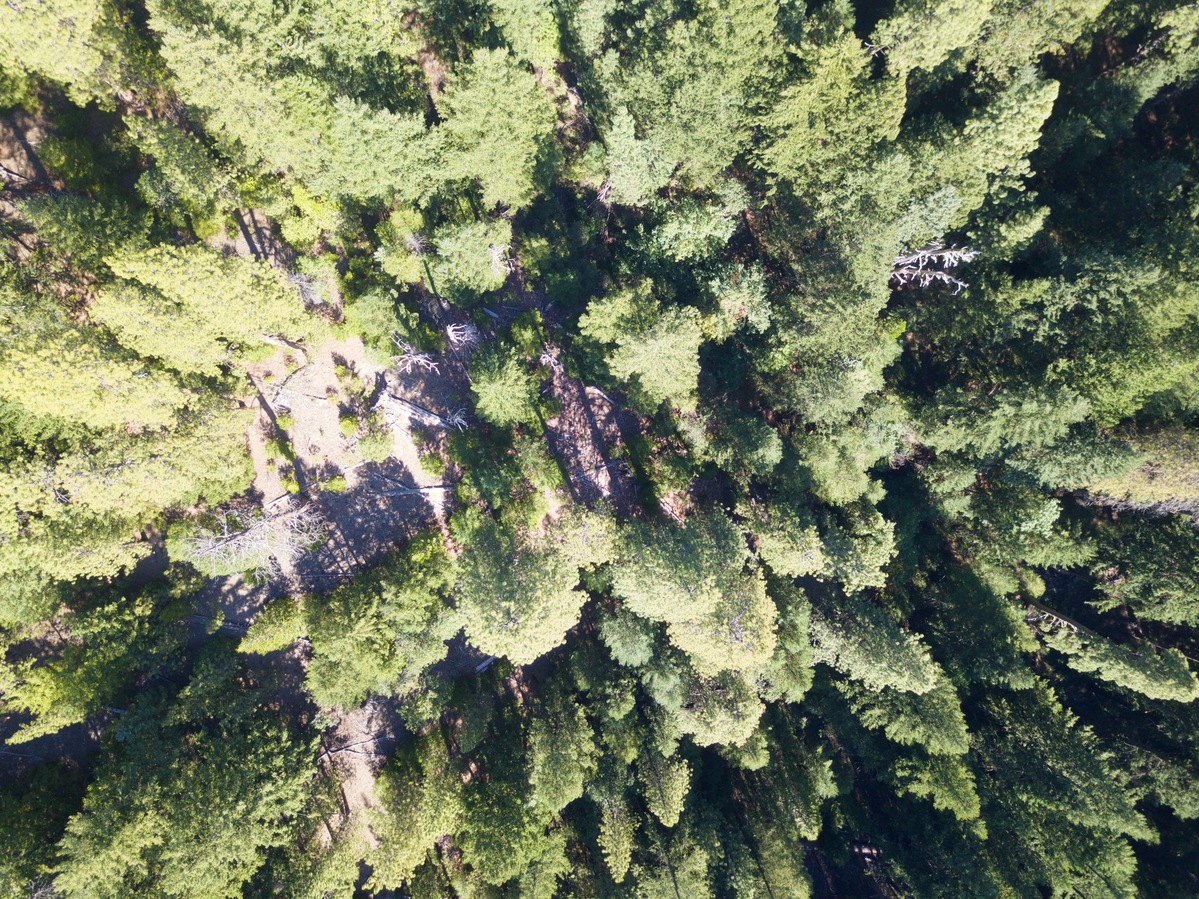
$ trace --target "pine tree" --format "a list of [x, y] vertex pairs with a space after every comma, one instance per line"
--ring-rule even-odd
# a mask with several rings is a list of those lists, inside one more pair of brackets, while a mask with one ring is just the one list
[[423, 672], [446, 656], [446, 641], [461, 629], [461, 619], [446, 607], [444, 598], [455, 581], [455, 569], [438, 534], [427, 533], [417, 537], [407, 549], [394, 554], [386, 563], [336, 590], [326, 599], [309, 598], [303, 604], [303, 621], [297, 623], [312, 643], [312, 657], [307, 670], [308, 686], [317, 702], [326, 707], [351, 708], [374, 695], [404, 694], [416, 687]]
[[899, 73], [907, 73], [917, 69], [933, 70], [956, 51], [971, 46], [976, 40], [994, 5], [993, 1], [973, 2], [966, 0], [909, 0], [898, 5], [896, 13], [879, 23], [875, 31], [874, 44], [884, 49], [888, 67]]
[[536, 385], [525, 360], [511, 348], [495, 346], [483, 349], [474, 358], [471, 365], [471, 389], [477, 413], [486, 420], [501, 427], [536, 422], [538, 415]]
[[533, 790], [533, 800], [548, 811], [558, 813], [583, 795], [586, 783], [595, 774], [598, 751], [592, 727], [587, 720], [583, 709], [556, 684], [543, 698], [543, 713], [532, 720], [528, 730], [529, 783]]
[[84, 811], [70, 820], [63, 841], [55, 889], [68, 897], [117, 897], [154, 890], [173, 897], [236, 897], [264, 863], [267, 852], [291, 840], [297, 816], [308, 799], [316, 763], [310, 745], [293, 737], [283, 723], [267, 714], [254, 715], [258, 704], [252, 695], [241, 694], [232, 661], [217, 648], [203, 659], [192, 682], [172, 706], [149, 694], [121, 720], [125, 740], [115, 742], [84, 800]]
[[638, 776], [648, 809], [663, 827], [672, 828], [677, 824], [683, 811], [683, 806], [691, 786], [691, 768], [687, 761], [679, 758], [665, 759], [651, 749], [641, 756], [638, 763]]
[[1097, 634], [1082, 635], [1063, 629], [1044, 635], [1046, 643], [1067, 656], [1067, 664], [1074, 669], [1141, 693], [1153, 699], [1190, 702], [1199, 697], [1199, 683], [1189, 668], [1186, 659], [1177, 649], [1166, 649], [1160, 655], [1148, 646], [1134, 648], [1120, 645]]
[[698, 314], [693, 308], [662, 308], [645, 287], [592, 302], [579, 324], [581, 333], [598, 342], [616, 345], [606, 356], [609, 368], [616, 377], [632, 381], [644, 404], [652, 408], [664, 402], [684, 412], [695, 412], [700, 348], [703, 339]]
[[130, 139], [141, 153], [154, 161], [154, 167], [142, 175], [138, 182], [138, 191], [150, 205], [169, 208], [177, 203], [196, 222], [210, 217], [231, 199], [229, 177], [196, 136], [186, 133], [167, 121], [144, 119], [136, 122], [130, 131]]
[[42, 301], [7, 293], [0, 294], [4, 349], [0, 353], [0, 398], [27, 409], [31, 414], [50, 417], [95, 430], [122, 428], [136, 432], [171, 425], [178, 411], [194, 402], [194, 397], [168, 374], [147, 369], [144, 363], [113, 346], [101, 332], [67, 321], [61, 311], [49, 310]]
[[279, 273], [264, 263], [223, 256], [200, 245], [186, 248], [160, 246], [137, 252], [119, 254], [106, 260], [112, 271], [128, 283], [104, 292], [92, 307], [92, 314], [115, 331], [123, 343], [143, 355], [157, 357], [183, 373], [216, 374], [240, 352], [266, 344], [266, 338], [301, 339], [315, 329], [305, 318], [298, 290]]
[[579, 567], [544, 541], [518, 535], [503, 525], [488, 520], [479, 524], [466, 538], [466, 545], [459, 561], [460, 575], [457, 590], [459, 605], [467, 635], [473, 644], [488, 654], [505, 656], [516, 664], [527, 664], [562, 643], [568, 630], [576, 623], [587, 594], [578, 589]]
[[653, 137], [638, 139], [635, 132], [635, 120], [626, 107], [615, 112], [611, 127], [604, 136], [608, 171], [609, 196], [613, 202], [634, 206], [642, 205], [656, 194], [669, 180], [673, 167], [664, 157], [663, 152]]
[[889, 688], [923, 694], [935, 686], [938, 670], [920, 640], [891, 621], [877, 605], [861, 595], [854, 595], [841, 600], [831, 596], [814, 598], [810, 630], [816, 661], [825, 663], [873, 690]]
[[62, 84], [73, 101], [82, 106], [94, 100], [110, 108], [117, 92], [139, 84], [145, 74], [136, 71], [133, 58], [140, 50], [126, 10], [119, 5], [91, 0], [37, 0], [31, 3], [10, 6], [0, 12], [0, 54], [6, 59], [6, 64]]
[[440, 102], [446, 146], [447, 172], [456, 180], [477, 181], [481, 187], [483, 206], [490, 210], [500, 203], [513, 210], [526, 207], [545, 187], [557, 164], [553, 130], [557, 117], [553, 104], [533, 75], [505, 50], [479, 50], [468, 66], [455, 78]]

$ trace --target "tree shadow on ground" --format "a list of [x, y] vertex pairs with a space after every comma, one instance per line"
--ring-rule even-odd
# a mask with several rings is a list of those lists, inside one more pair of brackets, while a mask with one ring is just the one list
[[370, 463], [359, 471], [359, 480], [354, 488], [343, 493], [321, 493], [314, 500], [330, 529], [324, 545], [295, 561], [292, 579], [296, 592], [326, 592], [361, 571], [377, 563], [381, 557], [409, 541], [418, 533], [436, 525], [435, 511], [425, 488], [421, 488], [406, 465], [391, 457], [381, 463]]

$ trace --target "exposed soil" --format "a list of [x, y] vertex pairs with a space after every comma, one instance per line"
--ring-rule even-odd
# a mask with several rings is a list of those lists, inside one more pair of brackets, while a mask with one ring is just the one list
[[546, 433], [551, 449], [566, 469], [570, 490], [576, 500], [591, 505], [602, 500], [610, 503], [618, 513], [626, 517], [634, 514], [638, 505], [637, 488], [630, 465], [621, 458], [625, 434], [640, 431], [641, 424], [631, 412], [622, 409], [600, 391], [566, 375], [562, 368], [554, 370], [549, 386], [550, 393], [559, 404], [560, 413], [546, 422]]

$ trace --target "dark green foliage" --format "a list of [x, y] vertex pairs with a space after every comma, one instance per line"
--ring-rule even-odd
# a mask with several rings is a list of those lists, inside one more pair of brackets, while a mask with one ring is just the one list
[[[304, 621], [291, 629], [307, 635], [313, 646], [307, 674], [309, 690], [321, 706], [349, 708], [360, 704], [371, 695], [405, 694], [415, 687], [424, 671], [445, 656], [444, 642], [461, 627], [458, 618], [445, 606], [444, 597], [455, 581], [455, 571], [439, 537], [426, 533], [385, 564], [326, 598], [306, 600], [303, 612]], [[257, 640], [266, 624], [260, 620], [248, 636]]]
[[751, 899], [822, 896], [1124, 897], [1193, 895], [1199, 830], [1199, 391], [1199, 7], [1182, 0], [637, 0], [324, 0], [19, 1], [0, 5], [0, 731], [0, 890], [5, 896], [350, 899], [358, 893], [452, 899]]
[[155, 690], [141, 698], [116, 727], [116, 737], [85, 797], [83, 812], [71, 818], [60, 846], [62, 854], [54, 886], [66, 896], [120, 896], [140, 894], [149, 888], [178, 897], [236, 897], [272, 851], [294, 839], [297, 816], [310, 798], [315, 772], [314, 752], [308, 740], [295, 737], [286, 723], [260, 705], [262, 697], [243, 690], [229, 650], [217, 643], [210, 646], [189, 684], [172, 700]]

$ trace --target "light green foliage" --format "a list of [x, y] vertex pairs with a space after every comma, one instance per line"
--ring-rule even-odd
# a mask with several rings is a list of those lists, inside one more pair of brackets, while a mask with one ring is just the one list
[[532, 73], [504, 50], [478, 50], [463, 73], [455, 80], [440, 101], [447, 154], [447, 172], [453, 179], [479, 182], [484, 206], [489, 210], [500, 204], [515, 210], [525, 206], [544, 188], [556, 165], [553, 129], [557, 116], [551, 101]]
[[131, 85], [131, 60], [125, 55], [133, 49], [128, 46], [131, 36], [125, 8], [99, 0], [34, 0], [0, 9], [0, 54], [6, 64], [59, 83], [65, 87], [72, 100], [82, 106], [93, 99], [109, 107], [116, 92]]
[[637, 139], [635, 131], [635, 120], [626, 108], [621, 108], [614, 115], [611, 127], [604, 136], [607, 149], [608, 183], [611, 188], [610, 198], [613, 202], [635, 206], [641, 205], [653, 197], [668, 181], [674, 166], [665, 159], [661, 149], [653, 138]]
[[993, 0], [911, 0], [900, 5], [897, 14], [879, 23], [875, 32], [874, 42], [884, 46], [888, 67], [899, 73], [906, 73], [916, 69], [933, 69], [957, 50], [969, 47], [974, 44], [994, 4]]
[[703, 839], [693, 820], [685, 820], [672, 831], [664, 832], [656, 829], [649, 834], [648, 851], [635, 869], [640, 894], [648, 899], [669, 899], [673, 896], [685, 895], [703, 899], [714, 899], [709, 879], [709, 871], [714, 861], [710, 854], [715, 847]]
[[869, 53], [852, 33], [837, 33], [818, 43], [807, 43], [802, 47], [805, 76], [784, 90], [766, 122], [773, 139], [762, 150], [764, 164], [776, 177], [788, 179], [798, 190], [817, 190], [829, 184], [850, 159], [865, 157], [882, 142], [895, 140], [905, 108], [904, 82], [896, 77], [871, 78]]
[[34, 228], [40, 240], [48, 246], [45, 251], [71, 268], [94, 273], [104, 272], [104, 258], [115, 250], [129, 246], [140, 246], [145, 242], [150, 224], [149, 216], [139, 213], [125, 202], [65, 193], [54, 195], [35, 195], [19, 201], [17, 207], [20, 213]]
[[683, 526], [630, 523], [621, 532], [620, 562], [612, 567], [613, 592], [624, 600], [629, 610], [647, 619], [672, 623], [702, 620], [715, 612], [727, 593], [734, 593], [747, 580], [742, 568], [749, 554], [743, 537], [725, 514], [715, 512], [687, 519]]
[[203, 246], [181, 247], [160, 246], [137, 252], [119, 254], [106, 260], [111, 270], [127, 282], [102, 293], [92, 308], [92, 315], [114, 330], [121, 341], [143, 355], [157, 357], [180, 372], [214, 374], [248, 348], [264, 346], [264, 337], [302, 338], [314, 330], [314, 324], [306, 320], [298, 291], [268, 264], [227, 257]]
[[1060, 629], [1044, 636], [1045, 642], [1067, 656], [1067, 664], [1072, 668], [1145, 695], [1153, 699], [1190, 702], [1199, 697], [1199, 682], [1189, 668], [1185, 657], [1177, 649], [1167, 649], [1159, 654], [1150, 646], [1135, 647], [1123, 646], [1096, 634], [1077, 634], [1065, 629]]
[[486, 420], [501, 427], [523, 423], [531, 423], [537, 420], [537, 388], [526, 361], [509, 347], [485, 347], [474, 358], [471, 364], [471, 389], [477, 413]]
[[1004, 190], [1023, 190], [1023, 179], [1032, 173], [1028, 157], [1040, 141], [1042, 126], [1052, 110], [1060, 88], [1057, 82], [1041, 77], [1034, 67], [1029, 66], [1014, 73], [1011, 81], [978, 116], [971, 118], [960, 131], [951, 135], [944, 127], [928, 141], [912, 149], [936, 179], [936, 186], [953, 185], [961, 202], [952, 224], [960, 224], [974, 210], [980, 207], [989, 193], [993, 196]]
[[990, 16], [983, 29], [984, 37], [973, 49], [981, 63], [990, 70], [998, 72], [1032, 62], [1046, 52], [1057, 52], [1074, 43], [1094, 25], [1096, 19], [1109, 4], [1110, 0], [1037, 0], [1031, 4], [1017, 0], [996, 0], [991, 6]]
[[741, 746], [752, 737], [764, 709], [754, 683], [741, 673], [726, 670], [712, 677], [703, 677], [685, 666], [659, 665], [645, 681], [646, 689], [663, 710], [674, 727], [684, 734], [689, 734], [697, 745]]
[[651, 751], [641, 757], [638, 764], [638, 776], [648, 809], [664, 827], [671, 828], [677, 824], [683, 810], [683, 805], [691, 786], [691, 768], [684, 759], [664, 759], [655, 752]]
[[543, 70], [551, 69], [556, 61], [562, 58], [555, 7], [545, 0], [496, 0], [491, 5], [492, 17], [500, 27], [506, 41], [516, 56]]
[[528, 732], [529, 783], [533, 791], [533, 801], [548, 811], [555, 814], [583, 795], [586, 782], [596, 773], [598, 750], [593, 731], [581, 707], [561, 691], [553, 690], [546, 696], [542, 713], [533, 719]]
[[453, 228], [439, 235], [436, 240], [437, 256], [429, 259], [436, 287], [452, 295], [462, 295], [468, 297], [500, 289], [504, 284], [508, 274], [507, 264], [512, 240], [512, 230], [510, 222], [501, 219], [470, 222]]
[[783, 442], [777, 431], [758, 418], [724, 410], [703, 421], [687, 417], [680, 419], [681, 430], [699, 454], [707, 455], [722, 469], [737, 477], [768, 476], [783, 458]]
[[439, 837], [457, 832], [464, 814], [461, 780], [449, 757], [445, 735], [435, 728], [427, 735], [413, 739], [381, 773], [377, 789], [385, 814], [371, 825], [380, 839], [380, 846], [368, 853], [367, 860], [373, 870], [370, 882], [371, 889], [398, 889], [423, 862]]
[[1169, 502], [1173, 500], [1199, 501], [1199, 431], [1181, 428], [1170, 428], [1161, 431], [1145, 433], [1136, 433], [1129, 436], [1130, 443], [1144, 458], [1143, 465], [1092, 481], [1087, 485], [1094, 492], [1138, 503]]
[[151, 550], [148, 544], [135, 541], [137, 534], [164, 509], [190, 507], [202, 498], [216, 505], [247, 488], [253, 474], [244, 440], [250, 414], [217, 407], [185, 414], [175, 431], [113, 436], [97, 449], [81, 449], [63, 453], [53, 462], [12, 463], [0, 476], [0, 535], [0, 574], [31, 575], [37, 571], [59, 580], [106, 576], [130, 567]]
[[812, 609], [805, 594], [797, 587], [786, 583], [770, 582], [768, 588], [778, 610], [778, 630], [774, 654], [763, 668], [761, 693], [766, 699], [784, 698], [789, 702], [799, 702], [813, 683], [815, 659], [810, 633]]
[[179, 696], [174, 706], [158, 705], [149, 698], [121, 722], [125, 741], [114, 742], [85, 798], [84, 811], [71, 819], [61, 845], [62, 857], [54, 887], [69, 899], [120, 897], [153, 891], [181, 899], [236, 899], [264, 862], [267, 852], [293, 839], [296, 817], [306, 803], [315, 773], [315, 755], [305, 741], [295, 739], [273, 714], [252, 715], [257, 706], [253, 697], [240, 694], [235, 669], [218, 651], [203, 659], [192, 683]]
[[[636, 33], [623, 54], [612, 48], [594, 63], [595, 89], [607, 95], [616, 110], [625, 105], [637, 120], [642, 138], [657, 146], [664, 159], [678, 163], [677, 179], [700, 189], [719, 186], [724, 174], [751, 140], [752, 112], [768, 90], [774, 67], [780, 65], [784, 44], [777, 30], [777, 5], [759, 0], [707, 0], [683, 12], [669, 13], [666, 6], [652, 11]], [[593, 7], [579, 11], [579, 22], [593, 38], [597, 26], [592, 17], [599, 11]]]
[[622, 883], [626, 878], [635, 844], [637, 820], [623, 803], [605, 803], [602, 808], [602, 815], [600, 827], [599, 845], [603, 852], [604, 861], [609, 874], [615, 882]]
[[717, 341], [724, 341], [739, 329], [754, 332], [764, 332], [770, 324], [771, 312], [768, 296], [769, 284], [764, 271], [758, 266], [747, 266], [738, 264], [722, 269], [718, 275], [709, 282], [709, 287], [716, 301], [716, 312], [704, 320], [705, 337]]
[[862, 596], [848, 596], [843, 600], [814, 602], [810, 627], [815, 661], [827, 664], [876, 691], [888, 687], [920, 694], [935, 687], [937, 670], [925, 647], [917, 636], [900, 628], [874, 603]]
[[163, 508], [186, 508], [203, 498], [216, 505], [247, 488], [252, 475], [244, 436], [252, 415], [218, 406], [187, 413], [176, 429], [166, 434], [148, 434], [109, 441], [101, 450], [72, 452], [61, 455], [53, 466], [38, 470], [11, 469], [10, 475], [19, 477], [38, 493], [20, 503], [26, 513], [37, 513], [45, 519], [71, 513], [70, 509], [57, 509], [65, 496], [75, 508], [83, 507], [95, 514], [120, 514], [135, 520]]
[[699, 373], [698, 351], [703, 338], [697, 312], [690, 308], [663, 310], [652, 325], [640, 332], [617, 337], [615, 348], [608, 357], [609, 368], [616, 377], [631, 381], [651, 406], [664, 402], [684, 412], [694, 412], [696, 407], [696, 384]]
[[975, 821], [980, 815], [980, 802], [976, 791], [974, 774], [958, 755], [925, 755], [914, 753], [896, 764], [894, 777], [901, 790], [918, 797], [928, 797], [937, 810], [948, 811], [961, 821]]
[[527, 664], [561, 643], [576, 620], [587, 595], [578, 589], [579, 569], [567, 553], [558, 550], [551, 540], [516, 534], [503, 525], [485, 520], [465, 537], [466, 545], [459, 560], [460, 572], [457, 595], [464, 628], [472, 643], [485, 653], [504, 656], [517, 664]]
[[654, 628], [649, 622], [627, 611], [621, 610], [609, 617], [605, 617], [600, 626], [600, 636], [616, 661], [630, 667], [638, 667], [650, 661], [654, 652]]
[[393, 437], [391, 431], [386, 428], [369, 430], [358, 438], [357, 443], [358, 452], [364, 460], [380, 463], [389, 458], [393, 452]]
[[195, 401], [193, 396], [166, 373], [148, 370], [143, 362], [115, 348], [102, 333], [67, 320], [63, 312], [49, 308], [44, 301], [11, 293], [0, 286], [0, 398], [22, 406], [34, 415], [61, 419], [70, 423], [96, 429], [123, 427], [134, 431], [170, 425], [179, 409]]
[[1001, 390], [989, 396], [945, 396], [940, 404], [946, 422], [930, 427], [925, 439], [930, 444], [947, 451], [968, 449], [980, 456], [1019, 446], [1041, 447], [1049, 445], [1065, 435], [1071, 426], [1085, 417], [1089, 411], [1088, 403], [1067, 387], [1054, 389], [1035, 389], [1019, 394]]
[[69, 637], [57, 656], [39, 664], [33, 659], [20, 663], [4, 676], [18, 684], [5, 690], [5, 701], [9, 708], [33, 714], [33, 719], [6, 739], [13, 744], [24, 743], [81, 722], [113, 702], [135, 670], [152, 665], [155, 655], [165, 655], [173, 648], [170, 634], [156, 630], [155, 613], [159, 605], [149, 593], [133, 599], [118, 598], [87, 612], [68, 615], [64, 624]]
[[755, 537], [757, 554], [778, 574], [793, 577], [820, 574], [826, 570], [827, 562], [814, 517], [809, 509], [780, 497], [768, 504], [754, 503], [737, 508], [739, 513], [748, 519], [748, 528]]
[[[160, 36], [162, 57], [174, 72], [176, 85], [186, 102], [202, 112], [210, 132], [220, 137], [229, 153], [272, 171], [291, 172], [316, 196], [356, 197], [368, 200], [418, 199], [445, 180], [436, 170], [439, 140], [425, 132], [422, 116], [407, 110], [396, 112], [347, 95], [353, 93], [391, 94], [386, 100], [403, 109], [413, 87], [403, 74], [416, 50], [400, 19], [383, 2], [326, 5], [277, 15], [271, 6], [254, 2], [236, 6], [155, 2], [149, 4], [151, 28]], [[374, 79], [383, 75], [383, 91]]]
[[519, 750], [514, 752], [506, 740], [516, 736], [508, 727], [509, 721], [497, 720], [492, 723], [494, 741], [484, 755], [488, 775], [486, 779], [474, 779], [465, 792], [465, 813], [457, 841], [462, 850], [464, 860], [487, 884], [498, 885], [526, 873], [532, 864], [539, 863], [550, 869], [557, 867], [547, 855], [562, 851], [561, 841], [546, 842], [546, 830], [553, 818], [552, 814], [530, 802]]
[[888, 521], [874, 508], [860, 506], [844, 510], [838, 514], [820, 514], [818, 518], [825, 559], [823, 578], [838, 582], [849, 592], [868, 587], [881, 587], [886, 581], [886, 570], [895, 553], [894, 529], [892, 523]]
[[138, 183], [138, 191], [148, 204], [168, 209], [177, 203], [188, 215], [198, 219], [210, 216], [230, 199], [229, 177], [219, 166], [199, 139], [162, 120], [138, 119], [130, 126], [130, 139], [142, 154], [153, 159], [154, 167], [142, 175]]
[[714, 256], [727, 244], [737, 227], [737, 217], [747, 203], [743, 193], [733, 188], [726, 202], [703, 203], [689, 198], [679, 203], [670, 205], [659, 203], [655, 205], [660, 222], [650, 235], [647, 245], [652, 251], [676, 262], [694, 261]]
[[287, 649], [302, 635], [304, 629], [299, 607], [290, 597], [282, 597], [267, 605], [259, 615], [238, 645], [238, 652], [264, 654]]
[[352, 899], [360, 876], [360, 863], [367, 853], [370, 845], [370, 833], [367, 816], [361, 813], [353, 816], [336, 831], [331, 845], [313, 859], [301, 882], [297, 886], [296, 894], [303, 899]]
[[[824, 892], [1003, 899], [1185, 895], [1199, 854], [1199, 683], [1189, 666], [1199, 614], [1199, 442], [1199, 239], [1194, 117], [1199, 10], [1190, 0], [418, 0], [409, 7], [386, 0], [13, 0], [0, 8], [0, 211], [0, 731], [13, 743], [0, 793], [0, 894], [78, 899], [404, 896], [470, 899], [780, 899]], [[412, 536], [374, 519], [389, 491], [341, 470], [410, 452], [453, 493], [448, 526]], [[262, 435], [266, 466], [290, 492], [311, 481], [311, 502], [270, 516], [257, 507], [246, 435], [262, 364], [299, 341], [276, 431]], [[204, 577], [266, 572], [316, 543], [288, 589], [269, 599]], [[394, 429], [368, 408], [382, 378], [444, 422]], [[612, 495], [596, 502], [573, 475], [603, 469]], [[21, 768], [61, 753], [80, 776]], [[240, 641], [222, 633], [234, 619], [253, 622]], [[230, 254], [233, 239], [269, 264]], [[437, 365], [417, 372], [407, 346]]]
[[702, 616], [669, 621], [668, 632], [671, 642], [685, 653], [696, 670], [702, 675], [711, 676], [727, 669], [747, 673], [755, 673], [770, 660], [775, 649], [777, 610], [766, 591], [764, 578], [760, 574], [746, 578], [735, 578], [730, 580], [712, 611]]
[[965, 755], [969, 748], [968, 730], [958, 696], [946, 678], [938, 672], [935, 686], [927, 692], [917, 693], [890, 687], [874, 692], [848, 685], [842, 688], [861, 723], [868, 728], [881, 729], [890, 740], [906, 745], [920, 746], [932, 755]]

